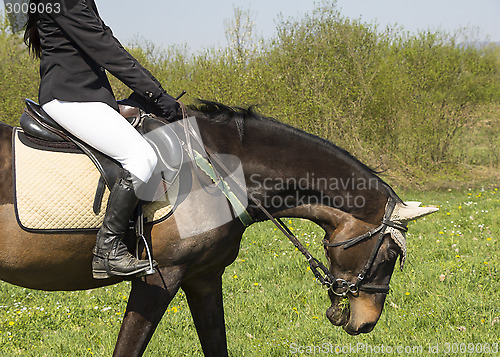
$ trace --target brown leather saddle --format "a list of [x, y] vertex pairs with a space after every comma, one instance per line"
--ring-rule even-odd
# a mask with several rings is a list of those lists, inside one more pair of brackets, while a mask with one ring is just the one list
[[[83, 142], [64, 129], [45, 112], [40, 105], [29, 99], [25, 99], [26, 109], [20, 119], [20, 124], [27, 139], [40, 149], [81, 152], [86, 154], [95, 165], [101, 175], [97, 190], [93, 208], [96, 213], [100, 211], [102, 200], [106, 186], [111, 189], [120, 175], [121, 165], [116, 161]], [[151, 196], [163, 195], [173, 183], [178, 176], [183, 160], [183, 152], [181, 143], [176, 133], [167, 124], [159, 118], [144, 112], [139, 105], [135, 106], [133, 101], [127, 99], [118, 102], [121, 114], [128, 120], [131, 125], [137, 129], [154, 149], [158, 158], [158, 163], [153, 176], [148, 185], [153, 192]]]

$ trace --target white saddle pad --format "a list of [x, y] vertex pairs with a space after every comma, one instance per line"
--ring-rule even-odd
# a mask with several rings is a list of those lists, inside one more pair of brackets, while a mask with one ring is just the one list
[[[109, 193], [107, 188], [104, 195], [100, 212], [96, 215], [93, 211], [93, 205], [100, 174], [86, 154], [65, 152], [47, 151], [32, 147], [20, 139], [21, 129], [16, 128], [13, 139], [14, 159], [15, 208], [19, 224], [24, 229], [49, 231], [97, 229], [101, 226], [104, 216]], [[173, 209], [165, 194], [164, 199], [144, 205], [144, 212], [147, 222], [159, 222]]]

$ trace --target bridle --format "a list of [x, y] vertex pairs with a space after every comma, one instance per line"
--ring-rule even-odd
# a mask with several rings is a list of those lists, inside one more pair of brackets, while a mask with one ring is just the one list
[[365, 279], [374, 262], [380, 248], [382, 244], [387, 227], [391, 227], [399, 230], [403, 232], [407, 232], [407, 228], [401, 224], [390, 220], [396, 204], [396, 202], [391, 196], [388, 201], [385, 214], [381, 224], [376, 228], [360, 236], [340, 242], [330, 243], [325, 237], [323, 244], [325, 250], [331, 247], [340, 247], [347, 249], [375, 236], [377, 236], [377, 240], [370, 256], [363, 268], [361, 272], [357, 275], [356, 280], [352, 283], [342, 279], [337, 279], [328, 271], [324, 271], [326, 275], [318, 279], [321, 284], [328, 288], [334, 295], [345, 297], [349, 294], [355, 295], [360, 291], [371, 293], [379, 293], [388, 294], [390, 288], [388, 284], [380, 285], [366, 283]]
[[327, 267], [314, 257], [308, 251], [285, 224], [278, 218], [273, 217], [259, 202], [256, 203], [258, 207], [285, 235], [306, 258], [317, 281], [321, 285], [327, 290], [338, 296], [345, 297], [349, 294], [356, 295], [361, 291], [369, 293], [379, 293], [388, 294], [390, 289], [388, 284], [383, 285], [371, 284], [366, 283], [365, 279], [376, 258], [378, 252], [382, 244], [387, 227], [391, 227], [404, 232], [408, 231], [406, 227], [390, 219], [396, 205], [396, 200], [390, 196], [387, 204], [385, 214], [381, 224], [376, 228], [362, 235], [340, 242], [330, 243], [325, 237], [323, 244], [325, 250], [331, 247], [343, 247], [343, 249], [347, 249], [375, 236], [377, 236], [377, 241], [371, 254], [368, 260], [354, 282], [349, 282], [343, 279], [337, 278], [331, 273]]

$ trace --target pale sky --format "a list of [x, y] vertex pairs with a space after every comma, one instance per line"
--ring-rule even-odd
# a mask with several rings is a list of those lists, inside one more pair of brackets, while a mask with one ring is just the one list
[[[267, 40], [276, 34], [276, 22], [280, 14], [285, 18], [302, 18], [304, 14], [313, 10], [321, 0], [202, 0], [141, 0], [95, 0], [104, 21], [112, 28], [115, 35], [124, 45], [130, 44], [134, 39], [143, 38], [162, 47], [173, 45], [186, 45], [193, 51], [216, 47], [226, 47], [225, 22], [233, 18], [233, 8], [237, 7], [243, 10], [250, 10], [255, 21], [254, 34]], [[500, 0], [337, 0], [337, 4], [343, 16], [361, 20], [368, 23], [376, 23], [382, 27], [396, 24], [413, 33], [424, 30], [443, 30], [449, 32], [465, 27], [473, 28], [477, 33], [477, 40], [500, 42]]]
[[[187, 44], [194, 51], [209, 47], [223, 47], [227, 45], [224, 22], [233, 18], [233, 7], [238, 7], [244, 10], [248, 9], [253, 13], [255, 21], [255, 33], [267, 39], [275, 35], [276, 21], [281, 13], [285, 17], [300, 17], [315, 8], [318, 1], [308, 0], [216, 0], [212, 1], [128, 0], [95, 0], [104, 20], [113, 30], [116, 36], [124, 44], [130, 43], [133, 38], [142, 37], [160, 46], [179, 45]], [[479, 39], [500, 42], [500, 0], [337, 0], [342, 15], [371, 23], [375, 22], [382, 26], [398, 24], [410, 32], [439, 29], [452, 32], [465, 26], [475, 28], [479, 33]]]

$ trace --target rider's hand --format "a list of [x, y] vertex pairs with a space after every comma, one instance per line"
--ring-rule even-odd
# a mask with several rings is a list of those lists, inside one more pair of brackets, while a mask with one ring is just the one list
[[162, 117], [169, 121], [176, 116], [179, 109], [179, 103], [171, 96], [164, 90], [153, 102], [155, 108], [158, 116]]

